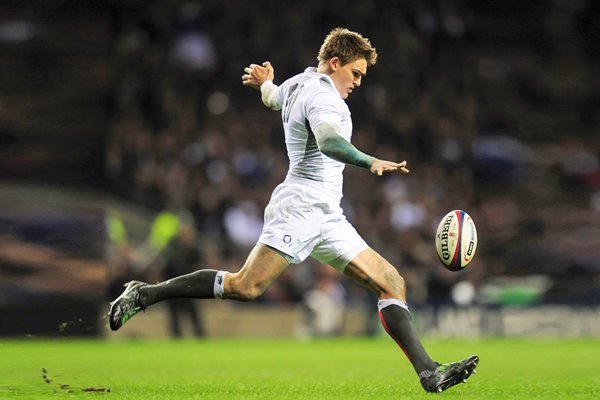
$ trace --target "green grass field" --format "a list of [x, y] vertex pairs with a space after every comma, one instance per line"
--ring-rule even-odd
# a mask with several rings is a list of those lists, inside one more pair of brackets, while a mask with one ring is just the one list
[[[467, 384], [456, 386], [441, 394], [427, 394], [422, 390], [412, 369], [402, 353], [389, 338], [373, 339], [335, 339], [306, 342], [283, 339], [213, 339], [197, 341], [137, 341], [65, 340], [47, 341], [34, 339], [0, 341], [0, 399], [92, 398], [119, 399], [350, 399], [419, 399], [437, 396], [449, 399], [600, 399], [600, 340], [494, 339], [475, 341], [424, 341], [435, 360], [453, 361], [474, 353], [482, 358], [477, 372]], [[43, 367], [50, 384], [44, 381]]]

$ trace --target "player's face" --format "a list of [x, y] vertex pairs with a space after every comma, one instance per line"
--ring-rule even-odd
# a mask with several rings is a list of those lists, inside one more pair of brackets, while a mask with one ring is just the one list
[[334, 72], [330, 75], [335, 84], [338, 91], [343, 99], [348, 98], [349, 94], [357, 87], [361, 85], [362, 78], [366, 75], [367, 67], [367, 62], [364, 58], [360, 58], [344, 65], [338, 60], [333, 59], [332, 65]]

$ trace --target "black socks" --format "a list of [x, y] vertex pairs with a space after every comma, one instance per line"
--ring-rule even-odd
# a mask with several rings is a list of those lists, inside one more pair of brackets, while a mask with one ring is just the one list
[[396, 342], [404, 352], [419, 376], [424, 375], [429, 375], [429, 371], [434, 371], [437, 365], [429, 356], [422, 345], [412, 321], [411, 315], [407, 309], [399, 305], [400, 301], [392, 300], [383, 300], [379, 302], [380, 308], [379, 314], [382, 324], [387, 332]]
[[168, 299], [175, 298], [196, 298], [200, 299], [215, 298], [215, 278], [219, 270], [203, 269], [184, 275], [179, 276], [153, 285], [149, 284], [140, 288], [139, 291], [142, 303], [147, 307], [157, 302]]

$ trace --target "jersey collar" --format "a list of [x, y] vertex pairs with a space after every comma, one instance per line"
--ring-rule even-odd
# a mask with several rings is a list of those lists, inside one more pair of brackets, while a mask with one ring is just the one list
[[337, 89], [332, 79], [329, 75], [317, 72], [317, 68], [315, 67], [310, 67], [306, 68], [305, 73], [319, 76], [319, 78], [324, 80], [327, 81], [336, 92], [341, 98], [341, 95]]

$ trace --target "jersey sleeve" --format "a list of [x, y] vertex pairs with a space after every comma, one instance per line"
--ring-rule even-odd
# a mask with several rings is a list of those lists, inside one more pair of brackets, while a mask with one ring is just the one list
[[327, 87], [325, 83], [321, 83], [321, 86], [315, 89], [311, 95], [306, 98], [305, 105], [305, 114], [313, 131], [320, 125], [324, 123], [330, 123], [341, 127], [341, 123], [343, 115], [340, 103], [341, 100], [338, 94]]
[[285, 91], [284, 87], [285, 85], [285, 81], [284, 84], [280, 85], [277, 89], [275, 93], [274, 99], [280, 109], [283, 105], [285, 97]]
[[271, 103], [275, 108], [273, 109], [279, 110], [282, 108], [285, 100], [285, 94], [289, 85], [289, 80], [285, 80], [281, 85], [277, 86], [275, 91], [271, 99], [272, 103]]

